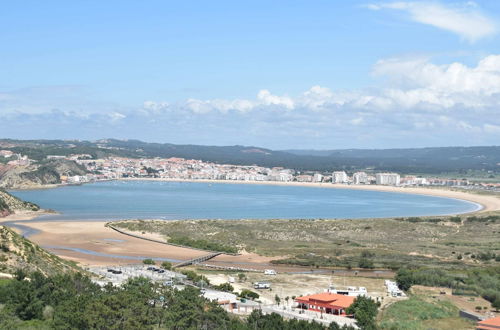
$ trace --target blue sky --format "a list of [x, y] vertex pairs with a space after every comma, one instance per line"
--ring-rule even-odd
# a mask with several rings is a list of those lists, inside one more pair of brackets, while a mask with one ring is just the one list
[[240, 144], [279, 148], [377, 148], [500, 144], [500, 1], [431, 2], [393, 1], [129, 1], [117, 1], [5, 1], [0, 12], [0, 136], [15, 138], [59, 138], [70, 139], [131, 138], [160, 142], [226, 145]]

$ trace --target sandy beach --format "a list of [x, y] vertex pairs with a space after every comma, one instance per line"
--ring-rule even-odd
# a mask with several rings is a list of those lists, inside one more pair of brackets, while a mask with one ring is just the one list
[[[29, 237], [30, 240], [56, 254], [64, 258], [79, 262], [81, 266], [112, 265], [136, 263], [141, 263], [143, 259], [151, 257], [155, 258], [172, 259], [173, 263], [209, 254], [208, 252], [151, 242], [121, 234], [105, 226], [105, 222], [90, 221], [68, 222], [33, 222], [25, 225], [40, 231]], [[272, 258], [261, 257], [255, 254], [247, 253], [238, 256], [219, 256], [220, 262], [257, 263], [268, 263]], [[161, 240], [160, 236], [147, 233], [143, 236]], [[118, 256], [129, 256], [137, 259], [125, 259]]]
[[500, 197], [492, 195], [483, 195], [467, 192], [457, 191], [438, 187], [434, 188], [416, 187], [404, 187], [373, 185], [354, 185], [342, 184], [320, 183], [294, 182], [260, 181], [244, 181], [214, 180], [203, 179], [195, 180], [169, 179], [155, 178], [127, 178], [119, 180], [128, 181], [153, 181], [176, 182], [197, 182], [210, 183], [233, 184], [277, 185], [282, 186], [292, 186], [337, 189], [343, 189], [362, 190], [401, 193], [416, 194], [457, 199], [463, 200], [478, 204], [478, 210], [470, 213], [496, 211], [500, 211]]

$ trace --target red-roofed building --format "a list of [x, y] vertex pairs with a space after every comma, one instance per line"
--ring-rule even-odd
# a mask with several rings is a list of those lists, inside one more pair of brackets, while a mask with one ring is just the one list
[[328, 314], [342, 315], [346, 315], [345, 311], [354, 301], [356, 297], [326, 292], [317, 294], [306, 296], [296, 298], [295, 301], [299, 304], [299, 308], [320, 312]]
[[497, 317], [493, 318], [485, 320], [478, 322], [476, 329], [479, 330], [500, 330], [500, 317]]

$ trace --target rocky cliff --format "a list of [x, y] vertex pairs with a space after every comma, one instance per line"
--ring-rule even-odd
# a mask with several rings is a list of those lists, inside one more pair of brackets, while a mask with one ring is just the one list
[[40, 209], [39, 206], [33, 203], [23, 201], [13, 196], [5, 191], [0, 189], [0, 218], [16, 212], [17, 211], [37, 211]]
[[68, 176], [83, 175], [87, 173], [86, 169], [82, 166], [73, 161], [63, 160], [54, 160], [26, 166], [17, 166], [6, 168], [4, 167], [2, 171], [0, 171], [0, 188], [13, 189], [20, 189], [39, 188], [48, 185], [57, 184], [61, 183], [61, 176]]

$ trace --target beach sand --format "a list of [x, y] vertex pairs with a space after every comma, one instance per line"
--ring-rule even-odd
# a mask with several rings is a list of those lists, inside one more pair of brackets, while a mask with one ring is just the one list
[[[209, 252], [152, 242], [128, 236], [117, 232], [105, 226], [105, 222], [88, 221], [76, 222], [54, 222], [35, 222], [23, 224], [40, 231], [38, 233], [29, 237], [30, 240], [56, 254], [62, 257], [78, 262], [83, 266], [109, 265], [139, 263], [145, 258], [162, 258], [178, 260], [186, 260], [208, 254]], [[228, 256], [224, 255], [219, 257], [221, 262], [254, 263], [268, 263], [271, 259], [250, 253], [246, 253], [239, 256]], [[140, 257], [134, 260], [108, 256], [98, 256], [65, 249], [59, 249], [55, 247], [61, 247], [94, 251], [100, 254]], [[158, 235], [146, 234], [145, 237], [157, 239], [162, 239]]]

